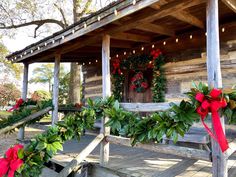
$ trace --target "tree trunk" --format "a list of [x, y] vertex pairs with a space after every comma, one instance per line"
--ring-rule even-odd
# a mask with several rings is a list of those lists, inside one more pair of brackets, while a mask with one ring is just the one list
[[[78, 64], [74, 63], [71, 63], [70, 66], [70, 75], [69, 92], [69, 102], [73, 104], [78, 103], [80, 103], [80, 71], [81, 73], [80, 68], [81, 68]], [[73, 0], [73, 15], [74, 23], [78, 21], [79, 20], [78, 16], [78, 12], [77, 14], [79, 8], [80, 0]]]
[[80, 67], [81, 69], [80, 65], [79, 65], [75, 63], [71, 63], [70, 77], [69, 90], [69, 99], [70, 103], [76, 104], [74, 103], [80, 103], [80, 89], [81, 91], [80, 86], [81, 85], [80, 78]]

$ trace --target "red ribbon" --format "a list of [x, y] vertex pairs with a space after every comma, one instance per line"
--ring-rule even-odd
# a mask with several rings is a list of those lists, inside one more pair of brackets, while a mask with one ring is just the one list
[[16, 104], [10, 109], [6, 111], [10, 112], [13, 111], [19, 108], [24, 102], [24, 100], [22, 98], [18, 100], [17, 99]]
[[116, 74], [118, 72], [119, 75], [121, 75], [122, 71], [121, 73], [120, 66], [120, 62], [117, 58], [113, 63], [113, 69], [112, 74]]
[[23, 149], [23, 146], [19, 144], [18, 144], [13, 147], [9, 148], [6, 153], [6, 157], [4, 158], [0, 158], [0, 177], [3, 177], [7, 175], [8, 173], [8, 177], [14, 177], [14, 175], [15, 171], [19, 169], [23, 163], [23, 159], [22, 161], [18, 156], [18, 151], [21, 149]]
[[153, 50], [151, 53], [152, 58], [153, 57], [152, 61], [150, 61], [149, 65], [148, 63], [148, 68], [153, 68], [154, 64], [154, 62], [159, 56], [159, 55], [163, 54], [162, 53], [160, 49], [156, 49], [158, 50]]
[[[220, 121], [220, 117], [218, 113], [218, 110], [227, 106], [225, 99], [220, 98], [220, 96], [222, 93], [222, 91], [218, 89], [213, 89], [210, 93], [210, 98], [207, 98], [204, 94], [200, 92], [196, 94], [195, 99], [201, 103], [201, 104], [197, 109], [197, 113], [201, 116], [201, 120], [206, 130], [213, 139], [218, 142], [222, 151], [223, 152], [227, 150], [229, 146], [226, 138]], [[212, 114], [212, 118], [213, 126], [215, 133], [215, 135], [211, 130], [205, 123], [204, 120], [208, 114], [210, 111]]]

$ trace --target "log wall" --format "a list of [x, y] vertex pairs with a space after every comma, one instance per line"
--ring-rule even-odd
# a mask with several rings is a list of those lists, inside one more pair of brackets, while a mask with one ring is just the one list
[[[167, 84], [166, 95], [167, 101], [178, 101], [184, 97], [184, 92], [188, 91], [191, 87], [191, 82], [194, 81], [197, 83], [201, 81], [202, 82], [207, 83], [206, 53], [199, 51], [187, 51], [187, 52], [179, 54], [168, 56], [168, 61], [165, 65], [165, 71], [167, 79]], [[83, 66], [84, 79], [85, 85], [85, 98], [91, 98], [93, 99], [97, 97], [102, 97], [102, 78], [101, 63], [94, 63], [92, 64]], [[221, 66], [223, 78], [223, 87], [232, 87], [236, 82], [236, 49], [232, 50], [221, 50]]]

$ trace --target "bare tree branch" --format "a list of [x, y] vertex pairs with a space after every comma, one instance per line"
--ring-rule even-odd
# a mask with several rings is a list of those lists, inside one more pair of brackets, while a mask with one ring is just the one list
[[0, 29], [11, 29], [23, 27], [32, 25], [36, 25], [40, 27], [41, 26], [48, 23], [51, 23], [59, 25], [60, 27], [64, 29], [66, 26], [63, 22], [53, 19], [44, 19], [42, 20], [37, 20], [24, 23], [20, 24], [15, 24], [7, 25], [3, 23], [0, 23]]
[[59, 11], [61, 15], [65, 26], [68, 26], [68, 24], [64, 13], [63, 9], [56, 4], [54, 2], [54, 5]]

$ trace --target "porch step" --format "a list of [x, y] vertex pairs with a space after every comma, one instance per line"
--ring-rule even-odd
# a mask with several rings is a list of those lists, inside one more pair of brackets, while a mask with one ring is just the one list
[[57, 177], [58, 173], [51, 169], [47, 167], [44, 167], [42, 171], [42, 175], [41, 173], [40, 177]]

